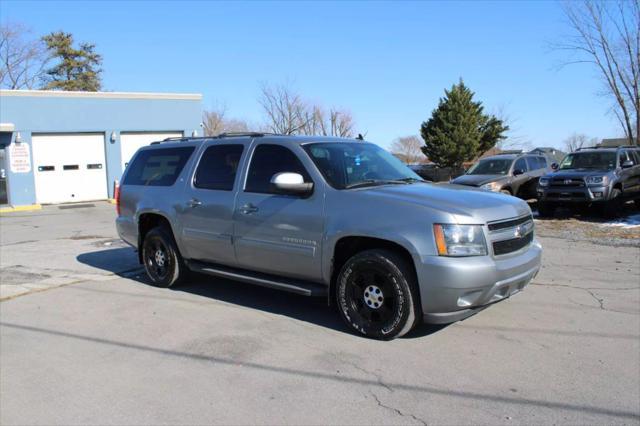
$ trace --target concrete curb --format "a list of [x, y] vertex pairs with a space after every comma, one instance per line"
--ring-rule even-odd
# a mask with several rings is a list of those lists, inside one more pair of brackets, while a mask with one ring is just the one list
[[4, 207], [0, 208], [0, 214], [15, 212], [34, 211], [38, 210], [42, 210], [42, 206], [39, 204], [35, 204], [31, 205], [24, 205], [16, 206]]

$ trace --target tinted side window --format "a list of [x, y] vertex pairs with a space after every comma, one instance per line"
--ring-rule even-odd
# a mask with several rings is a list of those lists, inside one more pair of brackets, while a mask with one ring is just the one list
[[311, 182], [309, 176], [301, 163], [294, 153], [287, 148], [277, 145], [261, 144], [255, 150], [251, 162], [247, 178], [245, 189], [246, 192], [266, 193], [274, 193], [271, 189], [270, 179], [277, 173], [286, 172], [300, 173], [304, 178], [305, 182]]
[[514, 166], [513, 170], [522, 170], [523, 172], [527, 172], [528, 170], [525, 159], [523, 158], [521, 158], [517, 160]]
[[526, 157], [526, 160], [528, 167], [529, 170], [536, 170], [540, 168], [539, 164], [538, 157]]
[[199, 188], [215, 190], [222, 190], [231, 191], [234, 184], [237, 170], [243, 150], [243, 145], [214, 145], [207, 148], [201, 157], [194, 179], [194, 186]]
[[537, 157], [539, 161], [540, 167], [541, 168], [546, 168], [548, 167], [548, 163], [546, 158], [544, 157]]
[[637, 159], [636, 158], [636, 154], [638, 153], [631, 150], [627, 150], [626, 153], [628, 157], [628, 160], [632, 161], [634, 165], [638, 165], [639, 164]]
[[633, 154], [631, 155], [635, 157], [635, 163], [636, 165], [640, 165], [640, 151], [636, 150], [630, 152]]
[[123, 185], [165, 186], [173, 185], [193, 152], [195, 147], [179, 147], [177, 148], [151, 149], [142, 151], [138, 153], [129, 168], [125, 179]]

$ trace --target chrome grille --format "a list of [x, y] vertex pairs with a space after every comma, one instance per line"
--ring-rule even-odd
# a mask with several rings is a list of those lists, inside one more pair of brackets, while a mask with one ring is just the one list
[[493, 252], [495, 256], [503, 255], [517, 251], [527, 246], [533, 241], [534, 229], [534, 221], [531, 215], [521, 217], [488, 223], [489, 237], [493, 248]]

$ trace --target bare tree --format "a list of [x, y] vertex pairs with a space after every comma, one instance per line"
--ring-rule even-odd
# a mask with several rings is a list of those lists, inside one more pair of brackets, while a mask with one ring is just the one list
[[581, 148], [586, 147], [594, 147], [597, 143], [597, 138], [590, 138], [584, 134], [574, 133], [564, 140], [564, 145], [567, 152], [573, 152]]
[[399, 158], [408, 164], [415, 164], [425, 162], [427, 159], [421, 149], [424, 143], [420, 137], [416, 135], [411, 135], [413, 136], [399, 137], [393, 141], [390, 147], [390, 151]]
[[313, 117], [313, 112], [309, 112], [305, 103], [299, 95], [294, 92], [289, 86], [283, 85], [271, 86], [263, 83], [261, 90], [261, 94], [259, 101], [264, 110], [267, 117], [267, 121], [266, 125], [272, 133], [288, 135], [298, 134], [307, 126], [309, 121]]
[[510, 150], [521, 149], [527, 151], [532, 149], [533, 145], [530, 139], [523, 135], [518, 124], [519, 120], [510, 113], [506, 105], [500, 104], [494, 111], [493, 115], [500, 120], [509, 128], [505, 134], [506, 138], [498, 142], [495, 147], [501, 150]]
[[23, 25], [10, 22], [0, 25], [0, 87], [11, 89], [32, 89], [41, 80], [45, 73], [45, 66], [48, 59], [46, 46], [41, 39], [29, 39], [31, 31]]
[[345, 137], [353, 137], [355, 124], [352, 114], [346, 109], [330, 108], [328, 112], [321, 106], [307, 101], [287, 85], [272, 86], [264, 84], [261, 89], [261, 94], [259, 101], [266, 115], [266, 126], [268, 130], [274, 133], [289, 135], [294, 134]]
[[343, 137], [347, 137], [349, 138], [353, 136], [355, 123], [352, 114], [347, 110], [340, 110], [332, 108], [330, 111], [329, 119], [330, 125], [330, 131], [329, 136]]
[[579, 1], [567, 1], [563, 7], [574, 35], [558, 46], [561, 49], [572, 51], [577, 56], [564, 64], [587, 63], [594, 65], [603, 79], [606, 89], [605, 94], [612, 97], [615, 101], [613, 111], [624, 130], [626, 136], [631, 144], [637, 144], [637, 138], [640, 133], [640, 92], [639, 88], [640, 70], [640, 0], [619, 0], [615, 1], [599, 0], [583, 0]]
[[210, 110], [205, 110], [203, 113], [203, 124], [205, 136], [215, 136], [227, 132], [245, 132], [249, 130], [249, 125], [243, 120], [231, 118], [227, 118], [226, 107], [217, 105]]

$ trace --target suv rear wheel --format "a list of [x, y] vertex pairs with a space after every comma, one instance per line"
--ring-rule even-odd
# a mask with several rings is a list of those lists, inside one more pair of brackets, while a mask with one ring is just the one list
[[422, 314], [418, 297], [417, 284], [414, 271], [404, 258], [391, 251], [378, 249], [360, 252], [349, 259], [342, 268], [337, 278], [337, 304], [343, 319], [351, 328], [369, 337], [384, 340], [389, 340], [404, 335], [417, 325], [422, 318]]
[[142, 248], [142, 258], [147, 275], [155, 286], [167, 288], [172, 286], [180, 282], [186, 274], [186, 268], [173, 238], [167, 230], [163, 227], [157, 227], [150, 230], [145, 236]]

